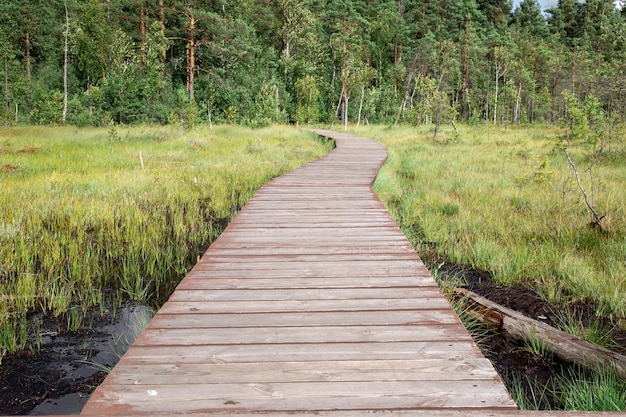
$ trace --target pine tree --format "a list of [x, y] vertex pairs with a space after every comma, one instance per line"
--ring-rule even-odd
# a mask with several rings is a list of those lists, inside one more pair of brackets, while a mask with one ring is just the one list
[[339, 75], [333, 70], [333, 80], [338, 77], [341, 89], [337, 106], [337, 112], [345, 128], [348, 123], [349, 102], [351, 90], [355, 83], [355, 73], [363, 64], [366, 46], [370, 42], [367, 38], [369, 23], [364, 16], [367, 9], [365, 2], [358, 0], [330, 0], [324, 18], [328, 24], [331, 48], [334, 54], [335, 65], [339, 65]]
[[537, 1], [538, 0], [523, 0], [513, 14], [513, 18], [512, 22], [514, 27], [518, 32], [522, 33], [524, 37], [534, 39], [545, 39], [549, 33], [546, 21], [541, 12], [541, 8]]

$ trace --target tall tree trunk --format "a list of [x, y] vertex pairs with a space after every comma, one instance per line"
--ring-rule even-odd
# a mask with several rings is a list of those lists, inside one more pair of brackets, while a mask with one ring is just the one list
[[343, 93], [343, 89], [342, 89], [337, 105], [335, 113], [335, 116], [339, 116], [342, 121], [343, 121], [343, 116], [341, 112], [342, 107]]
[[343, 117], [344, 117], [343, 121], [344, 127], [344, 131], [347, 131], [348, 119], [348, 107], [349, 97], [347, 93], [344, 94], [343, 109]]
[[[164, 0], [159, 0], [158, 5], [159, 3], [159, 17], [161, 28], [161, 34], [164, 38], [165, 36], [165, 15]], [[165, 63], [167, 58], [166, 54], [167, 54], [166, 48], [164, 48], [162, 54], [162, 62]], [[166, 73], [165, 72], [165, 66], [163, 66], [162, 70], [162, 74]]]
[[469, 87], [470, 50], [470, 33], [469, 31], [470, 27], [469, 20], [466, 24], [464, 45], [463, 52], [462, 75], [462, 82], [461, 86], [462, 92], [462, 119], [466, 121], [469, 120], [470, 112], [469, 92], [468, 91]]
[[573, 96], [575, 93], [575, 75], [577, 68], [577, 59], [576, 61], [577, 54], [573, 52], [572, 57], [572, 62], [570, 78], [570, 91]]
[[211, 131], [213, 130], [212, 115], [212, 111], [210, 99], [207, 104], [207, 114], [209, 122], [209, 126]]
[[140, 39], [141, 61], [141, 67], [144, 69], [147, 61], [146, 34], [146, 25], [145, 18], [146, 20], [145, 12], [146, 14], [144, 3], [143, 5], [143, 1], [140, 5], [140, 35], [141, 33]]
[[280, 97], [279, 93], [279, 89], [277, 85], [275, 85], [275, 107], [276, 121], [279, 121], [280, 119], [280, 110], [279, 101]]
[[554, 65], [554, 75], [552, 80], [551, 91], [551, 112], [550, 121], [553, 122], [558, 118], [556, 118], [557, 96], [557, 87], [559, 75], [559, 65]]
[[358, 113], [357, 123], [356, 127], [358, 128], [360, 125], [361, 118], [363, 105], [364, 99], [365, 90], [365, 86], [363, 84], [361, 87], [361, 95]]
[[64, 90], [63, 105], [62, 124], [65, 124], [67, 116], [68, 96], [67, 74], [68, 66], [68, 48], [69, 26], [69, 17], [67, 5], [67, 0], [64, 0], [65, 14], [66, 24], [66, 28], [64, 36], [64, 71], [63, 80]]
[[500, 65], [496, 60], [495, 71], [496, 69], [495, 76], [495, 93], [493, 111], [493, 122], [494, 126], [496, 126], [497, 120], [497, 105], [498, 101], [499, 83], [499, 79]]
[[404, 93], [403, 100], [399, 109], [395, 120], [394, 125], [397, 125], [402, 114], [405, 108], [407, 103], [410, 96], [410, 88], [412, 80], [415, 75], [418, 59], [418, 52], [415, 52], [415, 54], [407, 80]]
[[519, 123], [520, 117], [520, 106], [521, 94], [522, 86], [521, 81], [517, 88], [516, 101], [515, 100], [514, 114], [513, 123], [515, 124]]
[[29, 86], [30, 86], [31, 78], [31, 44], [30, 33], [28, 29], [26, 29], [25, 36], [25, 65], [26, 75]]
[[195, 16], [191, 15], [189, 17], [189, 28], [187, 46], [187, 90], [189, 95], [189, 99], [192, 100], [194, 99], [195, 91], [195, 25], [196, 23]]
[[5, 127], [8, 127], [9, 123], [8, 121], [9, 107], [10, 104], [9, 99], [9, 93], [8, 70], [8, 58], [5, 52], [4, 61], [4, 65], [5, 69], [4, 73], [5, 77], [4, 81], [5, 109]]
[[190, 57], [189, 80], [189, 96], [190, 100], [194, 100], [195, 92], [195, 41], [190, 42]]
[[[342, 102], [342, 114], [341, 112], [342, 119], [341, 119], [344, 126], [344, 131], [347, 130], [348, 116], [348, 106], [347, 77], [347, 43], [344, 39], [343, 43], [342, 54], [341, 82], [342, 88], [341, 98]], [[345, 21], [344, 26], [345, 28]]]
[[159, 14], [159, 19], [161, 27], [161, 31], [162, 35], [165, 35], [165, 13], [164, 0], [158, 0]]
[[435, 128], [433, 136], [433, 140], [435, 143], [437, 139], [437, 135], [440, 129], [441, 119], [441, 115], [442, 109], [441, 102], [438, 98], [437, 103], [437, 107], [435, 117]]

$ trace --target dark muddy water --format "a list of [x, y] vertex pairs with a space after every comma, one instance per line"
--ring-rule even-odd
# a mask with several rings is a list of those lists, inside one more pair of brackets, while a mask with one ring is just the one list
[[53, 318], [39, 318], [39, 334], [41, 342], [40, 350], [5, 356], [0, 367], [0, 414], [12, 415], [16, 414], [39, 415], [62, 414], [79, 414], [94, 388], [100, 383], [145, 326], [154, 313], [152, 309], [142, 305], [128, 305], [114, 312], [107, 312], [103, 315], [94, 314], [85, 321], [84, 327], [75, 332], [59, 331], [60, 325]]

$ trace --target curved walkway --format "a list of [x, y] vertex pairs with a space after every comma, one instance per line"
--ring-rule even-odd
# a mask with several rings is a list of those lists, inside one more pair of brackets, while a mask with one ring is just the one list
[[411, 246], [370, 187], [386, 156], [386, 150], [373, 140], [325, 131], [317, 132], [336, 140], [336, 149], [320, 159], [268, 183], [251, 200], [204, 255], [84, 407], [82, 415], [169, 415], [191, 413], [232, 415], [242, 413], [279, 415], [318, 413], [330, 416], [347, 416], [394, 410], [400, 414], [436, 415], [435, 410], [449, 410], [451, 416], [513, 411], [516, 407], [490, 363], [480, 353]]

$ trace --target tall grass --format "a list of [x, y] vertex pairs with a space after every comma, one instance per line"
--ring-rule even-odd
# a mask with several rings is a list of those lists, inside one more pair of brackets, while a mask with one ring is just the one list
[[599, 370], [591, 371], [572, 367], [568, 372], [551, 378], [544, 384], [540, 383], [525, 376], [514, 376], [510, 390], [513, 398], [521, 410], [544, 410], [548, 409], [591, 412], [595, 411], [620, 412], [626, 411], [626, 381], [613, 371], [609, 370]]
[[592, 372], [580, 371], [573, 371], [569, 375], [559, 378], [556, 384], [557, 396], [560, 408], [568, 410], [595, 411], [626, 411], [626, 381], [614, 372], [602, 370]]
[[[562, 132], [556, 127], [495, 128], [460, 126], [459, 136], [450, 131], [442, 134], [450, 139], [434, 142], [429, 128], [405, 128], [365, 127], [354, 132], [360, 135], [375, 138], [388, 147], [390, 156], [375, 184], [376, 190], [411, 241], [423, 255], [440, 257], [452, 262], [491, 272], [499, 283], [529, 287], [551, 302], [562, 303], [581, 301], [594, 303], [600, 316], [623, 318], [626, 314], [626, 170], [620, 161], [626, 150], [625, 142], [614, 143], [595, 163], [593, 173], [595, 181], [594, 193], [596, 209], [606, 215], [607, 232], [590, 227], [590, 213], [577, 186], [561, 145]], [[581, 173], [586, 162], [583, 148], [575, 157], [581, 162]]]
[[270, 179], [328, 152], [329, 145], [316, 140], [315, 136], [292, 128], [276, 126], [258, 131], [239, 127], [197, 128], [188, 132], [154, 127], [117, 128], [114, 136], [106, 129], [45, 128], [14, 128], [0, 131], [0, 336], [3, 351], [13, 351], [26, 345], [25, 329], [29, 313], [41, 311], [64, 319], [70, 328], [79, 327], [87, 309], [103, 304], [105, 297], [158, 302], [165, 297], [257, 189]]

